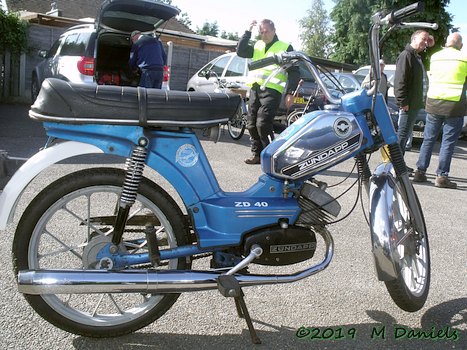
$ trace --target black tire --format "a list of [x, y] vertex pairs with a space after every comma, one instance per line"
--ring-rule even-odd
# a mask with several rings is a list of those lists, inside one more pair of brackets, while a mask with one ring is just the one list
[[303, 116], [303, 111], [301, 110], [297, 110], [291, 113], [287, 116], [287, 126], [289, 126], [295, 122], [296, 121]]
[[229, 121], [227, 125], [229, 134], [232, 139], [235, 140], [239, 140], [244, 134], [246, 126], [246, 116], [247, 115], [243, 114], [241, 107], [231, 121]]
[[[428, 237], [425, 223], [418, 198], [416, 202], [419, 207], [409, 210], [401, 194], [401, 185], [399, 182], [394, 189], [394, 197], [392, 209], [393, 213], [392, 219], [394, 237], [391, 240], [391, 251], [393, 257], [399, 257], [399, 259], [394, 258], [398, 267], [398, 275], [396, 279], [389, 281], [385, 281], [386, 288], [394, 302], [402, 309], [409, 312], [414, 312], [420, 310], [425, 303], [429, 292], [431, 270]], [[414, 211], [420, 211], [423, 221], [423, 227], [416, 227], [412, 216]]]
[[[90, 252], [89, 248], [97, 243], [96, 239], [105, 240], [110, 238], [104, 234], [112, 229], [112, 225], [105, 222], [111, 222], [114, 216], [118, 198], [124, 179], [124, 173], [121, 169], [93, 168], [72, 173], [52, 183], [39, 194], [28, 206], [21, 218], [16, 231], [13, 244], [13, 263], [15, 274], [24, 269], [55, 269], [92, 268], [91, 261], [94, 256]], [[112, 337], [130, 333], [148, 325], [166, 313], [178, 298], [179, 294], [107, 294], [42, 295], [24, 295], [27, 301], [39, 315], [54, 325], [68, 332], [89, 337]], [[146, 253], [144, 229], [141, 222], [156, 217], [161, 223], [155, 225], [163, 245], [174, 247], [188, 244], [189, 234], [187, 221], [179, 208], [174, 201], [164, 190], [154, 183], [144, 178], [140, 185], [136, 201], [129, 214], [145, 220], [136, 220], [125, 229], [122, 243], [129, 253]], [[168, 261], [167, 265], [159, 268], [178, 269], [189, 269], [191, 265], [181, 258]]]
[[39, 93], [41, 87], [38, 80], [37, 76], [35, 74], [32, 76], [31, 87], [31, 95], [32, 103], [34, 103]]

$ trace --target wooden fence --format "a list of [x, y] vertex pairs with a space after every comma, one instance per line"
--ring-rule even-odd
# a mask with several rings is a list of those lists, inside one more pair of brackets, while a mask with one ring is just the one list
[[18, 55], [12, 54], [9, 52], [5, 52], [0, 54], [0, 100], [10, 99], [12, 97], [17, 97], [24, 96], [25, 87], [24, 80], [21, 76], [25, 69], [26, 59], [26, 55], [24, 54]]

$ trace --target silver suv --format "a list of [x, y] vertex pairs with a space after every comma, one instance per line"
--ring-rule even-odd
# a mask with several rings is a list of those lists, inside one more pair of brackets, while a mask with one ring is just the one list
[[45, 59], [35, 67], [32, 73], [31, 93], [32, 101], [36, 99], [44, 79], [52, 77], [75, 83], [137, 86], [138, 80], [129, 70], [128, 61], [131, 47], [130, 34], [133, 30], [139, 30], [144, 33], [152, 33], [154, 29], [162, 25], [171, 18], [176, 16], [180, 12], [177, 8], [158, 2], [147, 0], [106, 0], [102, 5], [95, 23], [75, 26], [63, 33], [56, 41], [49, 50], [40, 50], [39, 55]]

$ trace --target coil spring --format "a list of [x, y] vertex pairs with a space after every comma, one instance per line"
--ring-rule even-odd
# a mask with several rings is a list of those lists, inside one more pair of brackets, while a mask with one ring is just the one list
[[397, 143], [393, 143], [395, 144], [388, 145], [389, 151], [394, 169], [397, 175], [399, 176], [405, 173], [407, 173], [406, 162], [405, 164], [404, 156], [401, 149], [399, 144]]
[[122, 190], [122, 193], [120, 197], [120, 201], [123, 206], [135, 204], [134, 203], [136, 199], [137, 193], [143, 174], [145, 163], [146, 158], [148, 153], [145, 147], [138, 146], [133, 149], [131, 157], [126, 159], [125, 168], [126, 172], [125, 179]]
[[358, 154], [355, 158], [356, 163], [358, 171], [361, 177], [363, 182], [368, 182], [371, 176], [371, 172], [369, 168], [368, 163], [366, 160], [365, 155], [361, 154]]

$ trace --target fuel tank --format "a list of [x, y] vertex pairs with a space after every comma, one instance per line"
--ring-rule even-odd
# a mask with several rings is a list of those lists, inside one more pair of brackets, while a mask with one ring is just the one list
[[356, 154], [371, 138], [364, 116], [358, 118], [351, 113], [334, 110], [319, 110], [306, 114], [287, 128], [272, 143], [268, 145], [262, 153], [261, 163], [264, 172], [275, 177], [295, 180], [309, 177]]

